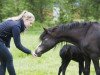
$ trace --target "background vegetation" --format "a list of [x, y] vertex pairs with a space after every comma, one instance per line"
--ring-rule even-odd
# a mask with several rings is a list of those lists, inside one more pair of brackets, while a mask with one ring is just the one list
[[63, 22], [68, 22], [76, 20], [80, 20], [79, 19], [83, 21], [83, 20], [87, 21], [91, 21], [96, 20], [94, 21], [99, 21], [100, 9], [100, 0], [0, 0], [0, 21], [1, 21], [6, 18], [9, 17], [16, 15], [18, 15], [21, 11], [26, 10], [30, 11], [31, 12], [35, 15], [37, 21], [42, 22], [49, 21], [47, 20], [52, 20], [53, 16], [53, 8], [55, 5], [59, 7], [60, 9], [60, 20], [61, 24]]
[[53, 17], [53, 8], [55, 5], [60, 8], [60, 17], [59, 19], [60, 23], [70, 22], [75, 21], [99, 21], [100, 9], [100, 0], [0, 0], [0, 21], [1, 21], [6, 18], [16, 15], [18, 15], [21, 11], [26, 10], [30, 11], [31, 12], [35, 15], [36, 19], [36, 21], [44, 23], [51, 22]]
[[[31, 12], [35, 15], [36, 19], [35, 24], [21, 36], [22, 38], [22, 44], [31, 50], [34, 51], [40, 42], [38, 38], [43, 30], [42, 28], [45, 27], [50, 27], [56, 25], [56, 23], [66, 23], [76, 21], [100, 21], [100, 0], [0, 0], [0, 22], [5, 21], [3, 20], [9, 17], [15, 16], [19, 14], [24, 10], [27, 10]], [[57, 46], [56, 48], [50, 51], [45, 54], [40, 58], [34, 58], [30, 55], [27, 55], [18, 50], [14, 45], [13, 41], [12, 39], [11, 46], [11, 53], [13, 54], [14, 58], [14, 63], [17, 74], [18, 75], [57, 75], [58, 69], [60, 65], [61, 61], [59, 55], [59, 51], [62, 47], [62, 45]], [[78, 65], [77, 63], [72, 61], [68, 68], [67, 74], [70, 75], [77, 75], [78, 73]], [[58, 22], [54, 22], [53, 19], [53, 9], [54, 5], [58, 5], [56, 6], [60, 8], [60, 16]], [[95, 74], [93, 64], [91, 67], [91, 75], [93, 75]], [[6, 74], [8, 75], [8, 73]]]

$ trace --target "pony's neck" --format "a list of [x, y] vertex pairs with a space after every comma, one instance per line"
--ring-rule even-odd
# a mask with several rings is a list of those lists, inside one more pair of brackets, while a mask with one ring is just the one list
[[61, 34], [59, 36], [60, 41], [67, 41], [75, 44], [79, 44], [80, 42], [85, 36], [87, 32], [88, 28], [74, 28], [72, 29], [64, 30], [60, 31]]

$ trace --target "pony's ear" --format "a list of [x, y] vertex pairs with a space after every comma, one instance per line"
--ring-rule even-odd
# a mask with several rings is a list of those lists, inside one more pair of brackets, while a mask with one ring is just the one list
[[53, 30], [52, 28], [52, 32], [55, 32], [57, 28], [56, 26]]
[[43, 27], [44, 31], [47, 32], [47, 29]]
[[43, 28], [46, 33], [51, 34], [51, 32], [45, 28]]

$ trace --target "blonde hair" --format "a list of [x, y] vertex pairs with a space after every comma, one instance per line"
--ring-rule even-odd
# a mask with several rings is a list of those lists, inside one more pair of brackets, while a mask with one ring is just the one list
[[35, 18], [33, 14], [27, 11], [23, 11], [20, 15], [13, 17], [5, 19], [8, 20], [12, 20], [16, 21], [17, 20], [25, 18], [24, 17], [28, 19], [31, 18], [34, 20], [35, 20]]

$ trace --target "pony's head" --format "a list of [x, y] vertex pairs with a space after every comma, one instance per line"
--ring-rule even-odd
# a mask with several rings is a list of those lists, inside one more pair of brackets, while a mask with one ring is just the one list
[[50, 28], [48, 29], [44, 28], [44, 31], [40, 36], [41, 43], [35, 51], [35, 54], [34, 55], [39, 57], [40, 56], [44, 53], [48, 51], [55, 46], [58, 42], [57, 34], [58, 35], [59, 35], [57, 27], [53, 27], [55, 28]]

